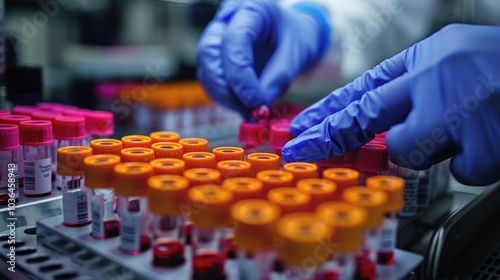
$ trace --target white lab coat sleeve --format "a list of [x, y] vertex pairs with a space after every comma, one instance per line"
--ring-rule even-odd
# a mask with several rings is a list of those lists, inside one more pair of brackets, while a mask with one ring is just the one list
[[330, 46], [320, 63], [306, 73], [302, 73], [293, 84], [291, 91], [302, 92], [306, 91], [310, 94], [326, 95], [334, 89], [351, 81], [365, 71], [373, 67], [385, 59], [394, 55], [429, 35], [432, 31], [433, 18], [440, 2], [436, 0], [285, 0], [281, 3], [286, 6], [298, 2], [312, 2], [322, 5], [328, 13], [332, 29]]

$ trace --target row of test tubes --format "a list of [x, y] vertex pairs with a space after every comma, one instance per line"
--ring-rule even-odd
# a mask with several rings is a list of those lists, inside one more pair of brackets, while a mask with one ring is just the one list
[[[405, 179], [404, 198], [404, 206], [399, 215], [403, 217], [413, 217], [421, 210], [428, 208], [432, 202], [448, 192], [450, 179], [449, 166], [449, 160], [437, 164], [429, 169], [420, 171], [397, 165], [390, 160], [387, 149], [385, 139], [386, 133], [376, 135], [372, 141], [355, 150], [348, 152], [342, 156], [333, 157], [316, 163], [320, 173], [324, 170], [330, 168], [349, 168], [356, 169], [360, 174], [360, 184], [364, 186], [366, 178], [377, 175], [391, 175], [401, 177]], [[247, 152], [258, 151], [272, 152], [279, 155], [283, 146], [293, 138], [290, 132], [290, 119], [268, 119], [269, 113], [265, 107], [253, 111], [253, 120], [240, 123], [239, 140], [244, 146]]]
[[[57, 148], [72, 145], [88, 145], [91, 140], [102, 137], [108, 137], [113, 134], [113, 115], [109, 112], [88, 110], [66, 105], [51, 103], [41, 103], [36, 106], [15, 106], [11, 111], [5, 110], [0, 111], [0, 163], [2, 172], [0, 180], [0, 205], [7, 205], [11, 201], [18, 201], [20, 187], [25, 197], [40, 197], [52, 195], [52, 183], [55, 179], [55, 153]], [[59, 179], [56, 183], [57, 188], [61, 191], [61, 183]]]
[[298, 162], [282, 164], [279, 155], [272, 153], [247, 153], [240, 147], [218, 147], [209, 152], [208, 140], [200, 138], [181, 138], [178, 133], [165, 131], [144, 135], [127, 135], [120, 139], [98, 139], [91, 141], [90, 147], [72, 146], [59, 148], [57, 152], [57, 172], [68, 192], [63, 192], [63, 224], [67, 226], [87, 226], [91, 236], [97, 239], [119, 238], [119, 249], [127, 255], [153, 254], [153, 265], [170, 269], [180, 266], [190, 257], [192, 265], [192, 279], [226, 279], [225, 263], [227, 259], [237, 260], [239, 269], [239, 279], [268, 279], [274, 274], [293, 276], [297, 279], [374, 279], [376, 275], [376, 263], [390, 265], [394, 263], [394, 251], [397, 228], [397, 214], [403, 206], [404, 179], [393, 176], [374, 176], [367, 179], [364, 186], [360, 185], [360, 172], [347, 168], [329, 168], [320, 172], [316, 164]]

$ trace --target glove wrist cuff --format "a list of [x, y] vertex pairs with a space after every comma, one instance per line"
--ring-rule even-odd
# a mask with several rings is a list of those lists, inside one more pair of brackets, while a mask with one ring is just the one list
[[289, 7], [299, 12], [308, 14], [313, 17], [316, 21], [318, 25], [317, 36], [318, 34], [318, 49], [313, 60], [313, 63], [319, 61], [328, 48], [330, 43], [331, 31], [331, 26], [328, 17], [327, 12], [320, 5], [313, 3], [296, 3]]

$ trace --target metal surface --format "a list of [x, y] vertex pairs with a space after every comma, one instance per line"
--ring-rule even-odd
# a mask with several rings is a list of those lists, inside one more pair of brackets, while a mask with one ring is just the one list
[[[481, 194], [471, 202], [451, 213], [434, 233], [429, 243], [428, 249], [424, 266], [424, 279], [438, 279], [458, 261], [459, 262], [464, 253], [470, 248], [473, 243], [479, 240], [491, 248], [494, 248], [498, 242], [498, 234], [492, 239], [480, 239], [482, 234], [487, 234], [492, 225], [497, 225], [500, 212], [500, 182], [495, 185], [485, 188]], [[465, 256], [476, 260], [481, 259], [476, 256]], [[470, 268], [475, 266], [467, 264]], [[459, 275], [461, 278], [465, 275]], [[497, 240], [496, 242], [491, 240]]]
[[[18, 227], [15, 231], [16, 249], [14, 250], [15, 256], [15, 263], [14, 272], [7, 270], [10, 266], [8, 262], [10, 258], [10, 246], [9, 241], [4, 239], [10, 233], [7, 231], [0, 233], [0, 255], [3, 259], [1, 262], [2, 266], [0, 272], [0, 279], [13, 279], [17, 280], [28, 279], [56, 279], [65, 275], [74, 274], [76, 278], [62, 278], [65, 279], [77, 279], [81, 280], [88, 279], [99, 279], [98, 275], [88, 270], [82, 269], [80, 265], [72, 261], [68, 256], [55, 254], [48, 249], [41, 246], [37, 246], [37, 238], [36, 231], [33, 232], [34, 227]], [[54, 265], [52, 270], [49, 269], [51, 265]]]
[[[62, 195], [61, 191], [57, 191], [53, 186], [53, 193], [51, 196], [34, 198], [29, 198], [22, 195], [22, 188], [20, 192], [19, 200], [14, 209], [17, 219], [16, 223], [18, 228], [29, 225], [33, 226], [40, 219], [63, 214], [61, 213], [61, 201]], [[5, 229], [8, 222], [9, 213], [10, 209], [6, 206], [0, 206], [0, 229]]]
[[[152, 256], [151, 251], [144, 252], [136, 256], [127, 255], [123, 253], [118, 249], [120, 239], [116, 238], [107, 240], [96, 240], [90, 237], [89, 232], [91, 226], [76, 228], [71, 228], [61, 225], [62, 219], [61, 215], [42, 220], [37, 223], [38, 235], [38, 242], [51, 249], [74, 260], [82, 267], [89, 269], [107, 279], [114, 277], [137, 279], [189, 279], [190, 269], [189, 271], [190, 264], [188, 260], [182, 267], [174, 269], [165, 269], [156, 267], [152, 265]], [[423, 258], [421, 256], [408, 252], [396, 250], [396, 264], [389, 266], [380, 266], [377, 268], [379, 274], [377, 278], [382, 280], [403, 279], [422, 262]], [[229, 279], [239, 279], [236, 267], [236, 262], [233, 260], [229, 260], [225, 269]], [[284, 279], [280, 274], [274, 274], [272, 279]], [[185, 258], [189, 260], [189, 252]], [[114, 267], [112, 270], [108, 267]]]

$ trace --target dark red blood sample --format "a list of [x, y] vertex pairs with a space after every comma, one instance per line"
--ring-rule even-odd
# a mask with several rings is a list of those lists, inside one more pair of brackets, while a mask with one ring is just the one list
[[223, 239], [222, 245], [223, 243], [224, 248], [223, 248], [226, 253], [227, 258], [230, 259], [236, 259], [236, 250], [233, 238], [225, 238], [227, 239]]
[[205, 254], [200, 254], [193, 257], [193, 280], [225, 280], [226, 278], [224, 271], [225, 256], [220, 253], [203, 253]]
[[149, 236], [147, 235], [141, 235], [140, 238], [140, 252], [143, 252], [150, 249], [151, 247], [151, 240]]
[[19, 187], [24, 187], [24, 178], [20, 178], [19, 177], [18, 182]]
[[68, 223], [63, 222], [62, 224], [65, 226], [70, 227], [81, 227], [86, 226], [92, 223], [90, 222], [92, 221], [86, 221], [88, 222], [78, 224]]
[[118, 220], [105, 220], [104, 222], [103, 220], [104, 233], [104, 237], [100, 237], [92, 235], [92, 232], [91, 235], [92, 237], [99, 240], [116, 237], [120, 235], [120, 221]]
[[394, 252], [392, 251], [388, 252], [378, 252], [377, 257], [377, 263], [379, 264], [386, 265], [390, 265], [395, 263]]
[[185, 262], [184, 253], [184, 247], [182, 243], [175, 241], [168, 242], [162, 242], [155, 245], [153, 249], [153, 256], [154, 254], [153, 264], [157, 266], [170, 267], [176, 267], [181, 265]]
[[190, 224], [186, 224], [188, 225], [183, 226], [183, 230], [185, 238], [185, 244], [187, 245], [191, 245], [192, 227], [192, 225]]
[[356, 270], [354, 279], [357, 280], [374, 280], [375, 278], [375, 264], [370, 261], [365, 254], [361, 254], [357, 256], [356, 257]]
[[338, 280], [339, 278], [339, 276], [337, 272], [335, 271], [326, 271], [321, 273], [314, 279], [317, 280]]
[[24, 196], [27, 197], [43, 197], [52, 195], [52, 191], [49, 191], [51, 192], [40, 194], [30, 194], [24, 193]]
[[120, 232], [120, 221], [118, 220], [106, 220], [103, 222], [104, 230], [104, 237], [107, 238], [111, 238], [119, 236]]
[[[1, 195], [0, 196], [0, 205], [8, 205], [9, 201], [8, 203], [9, 198], [10, 198], [8, 194], [3, 194]], [[19, 200], [17, 197], [15, 200], [15, 202], [16, 204]]]
[[277, 259], [274, 262], [273, 267], [273, 271], [280, 273], [284, 272], [285, 271], [283, 263], [282, 264], [281, 260]]

